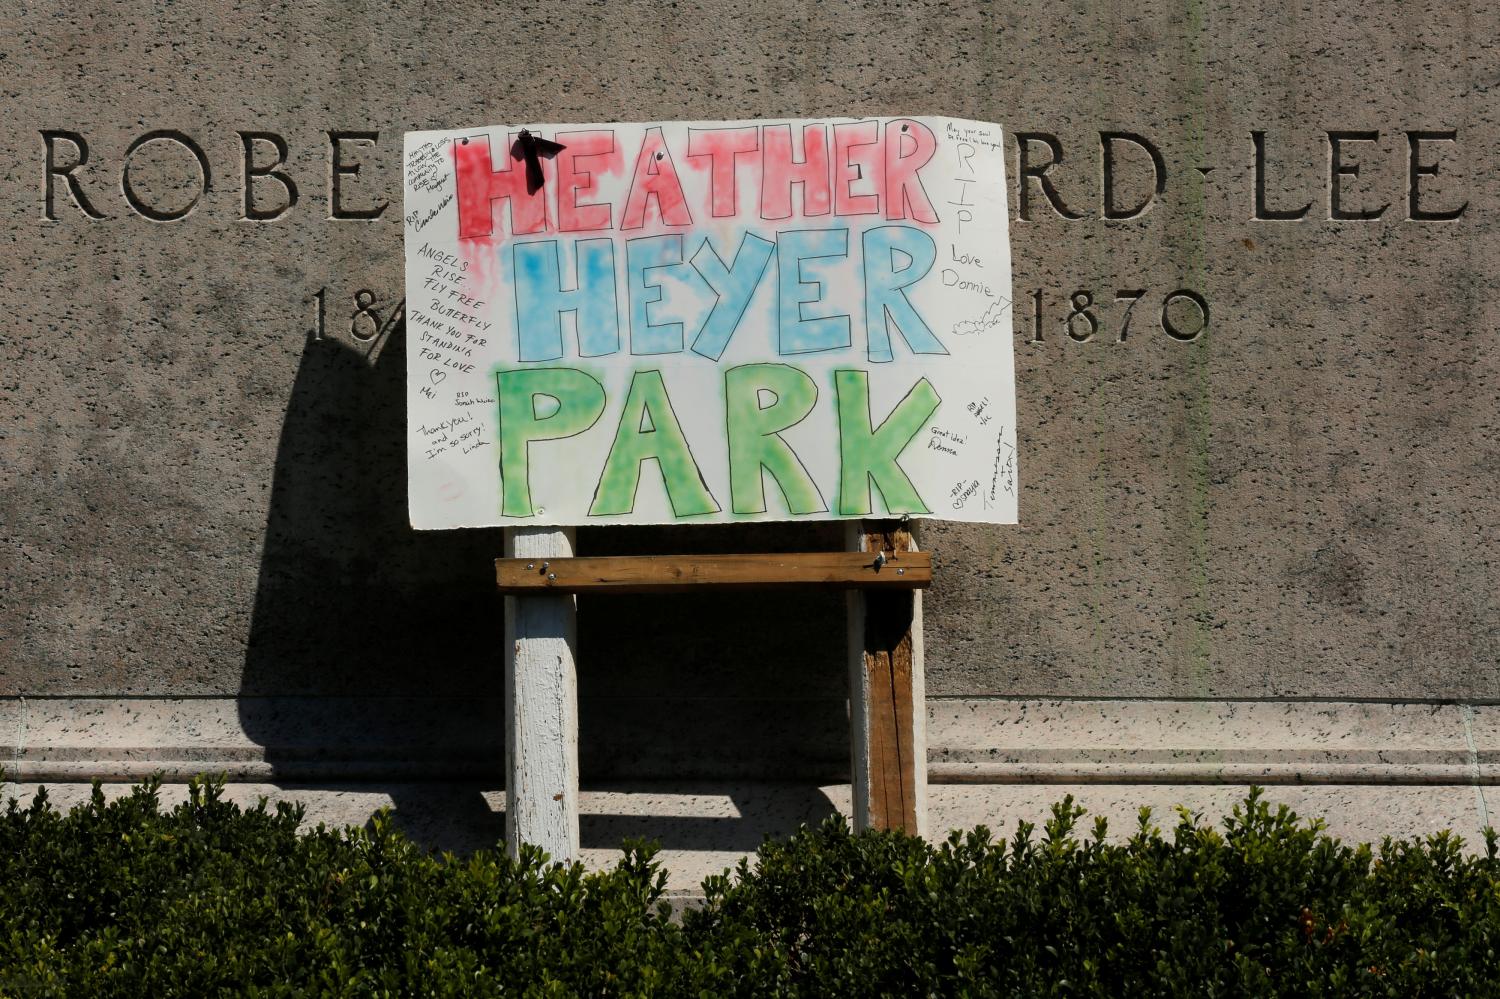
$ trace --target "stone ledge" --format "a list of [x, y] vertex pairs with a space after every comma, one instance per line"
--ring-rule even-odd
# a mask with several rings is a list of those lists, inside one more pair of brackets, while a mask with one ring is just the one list
[[[1500, 707], [1492, 705], [1278, 701], [1017, 700], [968, 698], [928, 700], [929, 780], [939, 784], [1069, 783], [1462, 785], [1500, 783]], [[486, 780], [500, 773], [503, 713], [499, 698], [73, 698], [0, 698], [0, 768], [19, 781], [134, 781], [159, 771], [167, 781], [182, 781], [198, 773], [223, 771], [236, 782]], [[661, 769], [661, 778], [683, 778], [682, 768], [735, 780], [759, 768], [793, 779], [837, 780], [837, 760], [787, 758], [774, 735], [803, 725], [778, 701], [747, 708], [746, 717], [764, 720], [766, 726], [723, 741], [722, 758], [680, 761], [657, 750], [640, 769]], [[658, 710], [653, 726], [694, 724], [690, 704], [632, 700], [629, 711]], [[827, 713], [814, 704], [806, 710], [815, 721]]]
[[[240, 697], [171, 698], [101, 697], [0, 698], [0, 767], [21, 780], [131, 781], [158, 772], [173, 782], [204, 772], [222, 772], [239, 781], [481, 780], [499, 774], [503, 755], [503, 703], [499, 697]], [[731, 745], [724, 742], [724, 722], [706, 715], [701, 699], [584, 698], [580, 705], [586, 731], [581, 748], [586, 772], [600, 779], [670, 778], [773, 779], [780, 776], [837, 781], [847, 773], [844, 705], [835, 699], [746, 699], [719, 703], [719, 709], [736, 711], [730, 730], [744, 735]], [[661, 718], [673, 718], [677, 739], [660, 740]]]
[[1489, 705], [1281, 701], [1188, 701], [954, 699], [929, 701], [929, 780], [940, 783], [1298, 783], [1444, 785], [1500, 782], [1500, 709]]
[[159, 771], [167, 781], [181, 781], [201, 772], [223, 772], [236, 781], [270, 780], [476, 778], [494, 773], [501, 751], [502, 706], [498, 698], [298, 698], [292, 697], [154, 698], [69, 697], [0, 699], [0, 764], [15, 781], [133, 781]]

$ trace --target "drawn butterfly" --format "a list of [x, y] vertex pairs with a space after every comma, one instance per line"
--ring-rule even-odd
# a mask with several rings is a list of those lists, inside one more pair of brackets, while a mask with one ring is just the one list
[[542, 169], [539, 157], [553, 158], [566, 146], [536, 136], [523, 128], [511, 148], [512, 159], [525, 161], [526, 169], [527, 191], [530, 195], [541, 189], [544, 183]]

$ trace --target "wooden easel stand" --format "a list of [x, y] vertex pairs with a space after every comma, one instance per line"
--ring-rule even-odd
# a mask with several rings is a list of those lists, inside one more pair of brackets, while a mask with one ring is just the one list
[[519, 528], [506, 530], [507, 557], [495, 560], [497, 586], [506, 597], [507, 719], [507, 840], [513, 853], [522, 841], [540, 845], [559, 861], [578, 857], [576, 655], [576, 593], [655, 593], [704, 587], [732, 590], [849, 589], [849, 623], [852, 792], [855, 828], [900, 829], [917, 835], [925, 832], [925, 704], [921, 664], [921, 590], [932, 585], [931, 555], [916, 550], [914, 538], [905, 523], [867, 521], [851, 525], [845, 552], [575, 558], [571, 529]]

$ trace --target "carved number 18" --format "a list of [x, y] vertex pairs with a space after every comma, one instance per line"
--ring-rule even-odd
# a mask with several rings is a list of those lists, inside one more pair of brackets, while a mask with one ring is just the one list
[[[375, 308], [378, 299], [370, 289], [359, 289], [353, 296], [354, 311], [350, 314], [349, 333], [354, 340], [364, 343], [369, 343], [385, 333], [404, 318], [404, 298], [395, 304], [388, 318], [382, 321], [379, 311]], [[320, 341], [326, 338], [326, 296], [327, 290], [326, 286], [318, 289], [312, 296], [316, 301], [315, 324], [311, 332], [313, 341]]]

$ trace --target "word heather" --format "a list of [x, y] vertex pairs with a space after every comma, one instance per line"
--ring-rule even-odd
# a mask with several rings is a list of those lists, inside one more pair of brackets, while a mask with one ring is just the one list
[[[883, 215], [888, 220], [914, 219], [932, 225], [938, 218], [918, 175], [936, 151], [937, 139], [924, 123], [908, 119], [883, 123], [873, 120], [827, 124], [761, 124], [686, 129], [686, 139], [672, 144], [660, 126], [646, 127], [629, 157], [629, 181], [618, 204], [598, 201], [602, 179], [619, 175], [628, 167], [622, 135], [615, 129], [558, 130], [554, 140], [564, 147], [551, 159], [540, 161], [545, 186], [530, 191], [522, 165], [509, 152], [519, 133], [507, 137], [498, 163], [486, 135], [459, 138], [452, 149], [456, 173], [460, 239], [493, 234], [497, 203], [508, 203], [511, 234], [642, 230], [651, 215], [663, 227], [689, 228], [697, 219], [737, 218], [746, 207], [767, 221], [804, 217]], [[710, 177], [702, 196], [690, 203], [677, 162]], [[741, 174], [748, 175], [748, 204], [742, 207]]]

